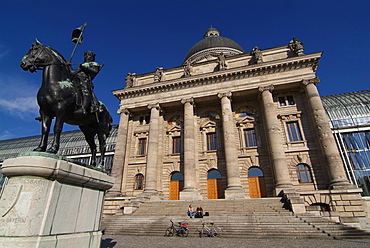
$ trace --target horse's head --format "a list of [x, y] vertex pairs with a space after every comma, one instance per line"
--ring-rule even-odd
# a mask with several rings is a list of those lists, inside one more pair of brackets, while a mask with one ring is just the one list
[[55, 52], [53, 57], [52, 52], [54, 51], [52, 50], [38, 41], [37, 39], [36, 42], [32, 44], [32, 46], [22, 59], [20, 65], [22, 69], [26, 71], [28, 70], [32, 73], [34, 72], [41, 67], [55, 63], [54, 58], [56, 54]]

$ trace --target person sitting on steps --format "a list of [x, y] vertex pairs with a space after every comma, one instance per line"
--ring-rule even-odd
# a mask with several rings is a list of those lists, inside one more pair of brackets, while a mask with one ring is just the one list
[[193, 217], [195, 214], [196, 213], [193, 209], [192, 205], [189, 205], [188, 210], [188, 212], [187, 213], [190, 218], [194, 218]]
[[197, 206], [196, 211], [195, 218], [203, 218], [203, 209], [199, 204], [198, 207]]

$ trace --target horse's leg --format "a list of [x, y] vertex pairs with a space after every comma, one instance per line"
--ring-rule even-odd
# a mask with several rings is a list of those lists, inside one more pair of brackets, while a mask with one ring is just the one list
[[57, 115], [56, 118], [54, 126], [54, 136], [53, 141], [51, 146], [47, 151], [47, 152], [56, 154], [58, 152], [60, 144], [60, 138], [63, 127], [64, 121], [64, 115]]
[[92, 156], [90, 165], [96, 166], [96, 155], [97, 151], [96, 148], [95, 139], [94, 138], [96, 133], [89, 128], [85, 126], [79, 126], [81, 130], [84, 135], [87, 142], [90, 148]]
[[40, 112], [40, 113], [42, 117], [42, 135], [40, 143], [38, 147], [34, 149], [34, 151], [38, 151], [45, 152], [47, 147], [48, 137], [50, 130], [51, 123], [52, 119], [51, 117], [46, 115], [41, 111]]
[[101, 159], [99, 165], [100, 169], [103, 169], [101, 170], [106, 171], [105, 164], [104, 166], [105, 161], [106, 143], [107, 136], [107, 132], [104, 130], [100, 129], [98, 133], [99, 147], [100, 147]]

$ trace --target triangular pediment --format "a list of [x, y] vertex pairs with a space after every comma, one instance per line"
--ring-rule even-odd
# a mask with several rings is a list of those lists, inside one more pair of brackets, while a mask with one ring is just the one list
[[216, 123], [212, 121], [208, 121], [204, 123], [200, 126], [203, 128], [211, 127], [215, 127], [216, 125]]
[[251, 116], [246, 116], [238, 120], [238, 123], [244, 123], [251, 122], [255, 121], [255, 118]]
[[181, 127], [177, 125], [172, 125], [168, 127], [167, 130], [169, 132], [181, 131]]

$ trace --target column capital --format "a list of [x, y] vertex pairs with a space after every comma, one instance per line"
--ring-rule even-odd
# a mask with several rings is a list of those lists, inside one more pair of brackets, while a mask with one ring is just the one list
[[318, 77], [316, 77], [312, 79], [304, 79], [302, 80], [302, 84], [306, 86], [310, 84], [312, 84], [317, 85], [320, 81]]
[[231, 98], [232, 94], [230, 91], [228, 92], [218, 93], [218, 97], [220, 98], [227, 97], [227, 98]]
[[160, 106], [160, 104], [159, 103], [156, 103], [152, 104], [148, 104], [147, 108], [148, 106], [148, 110], [149, 109], [155, 108], [159, 110], [161, 109]]
[[182, 104], [189, 103], [193, 105], [194, 105], [194, 100], [192, 96], [191, 98], [183, 99], [181, 101]]
[[274, 90], [274, 86], [271, 84], [272, 85], [264, 86], [260, 86], [258, 89], [261, 93], [265, 91], [273, 92], [272, 91]]
[[122, 114], [129, 115], [130, 114], [130, 110], [129, 112], [128, 108], [120, 108], [117, 110], [117, 114]]

